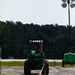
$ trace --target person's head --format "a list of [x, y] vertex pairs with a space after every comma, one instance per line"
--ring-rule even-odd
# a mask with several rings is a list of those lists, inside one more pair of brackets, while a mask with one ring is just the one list
[[41, 44], [37, 43], [35, 46], [35, 49], [38, 51], [42, 51], [42, 47]]

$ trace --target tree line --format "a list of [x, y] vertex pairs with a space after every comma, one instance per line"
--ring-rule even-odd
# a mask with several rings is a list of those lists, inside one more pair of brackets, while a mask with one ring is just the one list
[[48, 24], [42, 25], [36, 24], [30, 23], [32, 24], [23, 24], [23, 23], [19, 21], [17, 22], [9, 21], [3, 22], [5, 21], [0, 21], [0, 40], [1, 54], [1, 58], [6, 59], [10, 57], [14, 57], [16, 59], [23, 59], [27, 58], [27, 56], [29, 45], [28, 40], [31, 39], [43, 39], [44, 41], [43, 46], [43, 50], [45, 54], [46, 58], [53, 59], [62, 59], [64, 54], [64, 53], [72, 51], [73, 52], [75, 52], [75, 25], [74, 27], [70, 26], [71, 32], [71, 50], [69, 50], [69, 26], [54, 24], [56, 25], [52, 24]]

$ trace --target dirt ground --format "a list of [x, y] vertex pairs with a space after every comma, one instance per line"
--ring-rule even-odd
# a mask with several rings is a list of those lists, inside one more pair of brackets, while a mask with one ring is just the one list
[[[75, 75], [75, 67], [64, 67], [66, 68], [60, 67], [49, 67], [49, 75]], [[17, 67], [13, 66], [4, 66], [2, 67], [1, 68], [1, 75], [24, 75], [24, 70], [23, 66], [15, 66]], [[39, 73], [39, 71], [32, 71], [33, 73], [37, 72], [35, 73]]]

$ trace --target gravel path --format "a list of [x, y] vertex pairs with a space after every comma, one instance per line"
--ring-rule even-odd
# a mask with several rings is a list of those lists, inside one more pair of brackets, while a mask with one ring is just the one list
[[[49, 67], [49, 75], [75, 75], [75, 67], [64, 67], [66, 68], [58, 67]], [[1, 75], [25, 75], [23, 74], [24, 70], [23, 72], [24, 69], [23, 66], [15, 66], [17, 67], [13, 66], [5, 66], [1, 67]], [[38, 72], [40, 71], [35, 71]], [[34, 72], [34, 71], [33, 70], [33, 72]]]

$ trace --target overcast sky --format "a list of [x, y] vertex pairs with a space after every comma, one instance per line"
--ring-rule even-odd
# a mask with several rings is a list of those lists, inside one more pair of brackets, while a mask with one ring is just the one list
[[[56, 24], [56, 23], [60, 25], [67, 25], [68, 23], [68, 9], [66, 8], [62, 8], [61, 3], [62, 5], [62, 1], [60, 0], [0, 0], [0, 19], [1, 21], [5, 21], [7, 20], [11, 21], [11, 20], [15, 22], [17, 21], [21, 21], [23, 23], [28, 23], [41, 24], [39, 25], [45, 24], [43, 25], [48, 24]], [[74, 26], [75, 26], [75, 8], [71, 8], [71, 25]]]

